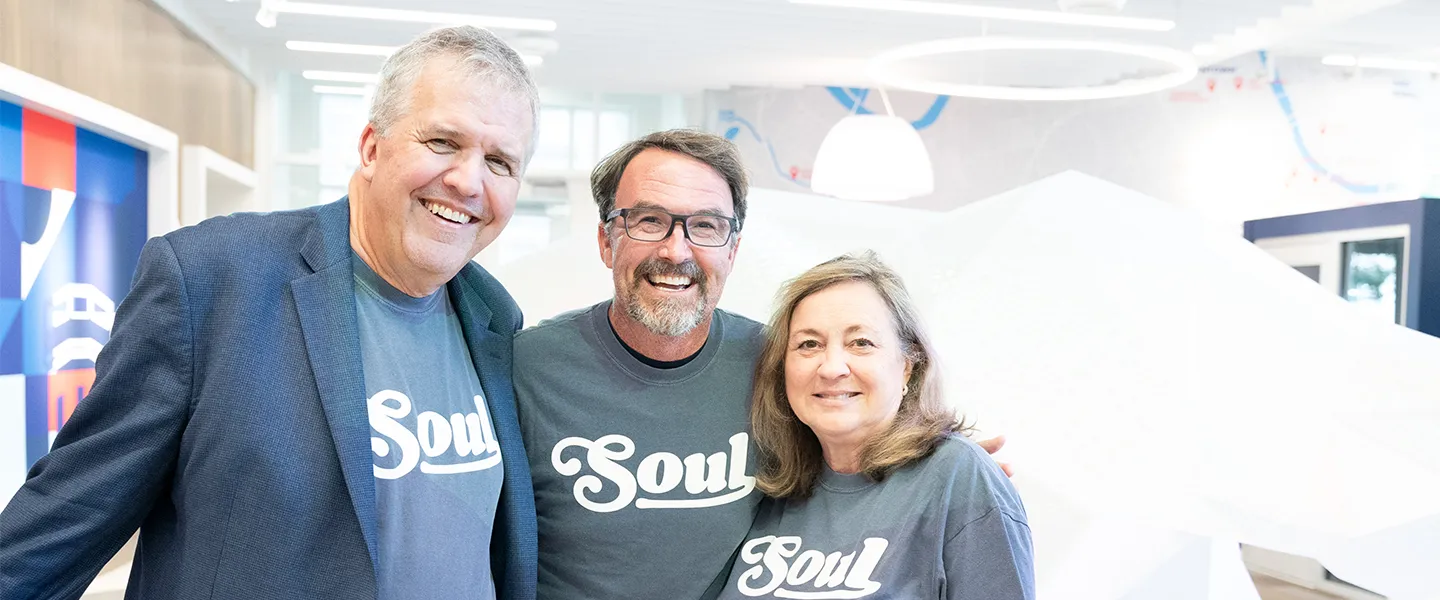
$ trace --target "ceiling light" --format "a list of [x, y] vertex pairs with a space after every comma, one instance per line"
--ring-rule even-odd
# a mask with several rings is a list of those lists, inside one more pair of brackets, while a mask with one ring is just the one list
[[387, 57], [399, 47], [318, 42], [298, 41], [286, 41], [287, 50], [330, 53], [377, 56]]
[[1008, 20], [1068, 25], [1101, 27], [1153, 31], [1169, 31], [1175, 28], [1175, 22], [1170, 20], [1026, 9], [915, 0], [789, 0], [796, 4], [853, 8], [967, 17], [983, 19]]
[[[1068, 101], [1125, 97], [1152, 93], [1184, 84], [1198, 75], [1198, 66], [1192, 54], [1163, 47], [1087, 40], [1036, 39], [993, 37], [940, 40], [910, 45], [886, 51], [871, 59], [869, 70], [870, 75], [887, 86], [917, 91], [953, 96], [1006, 100], [1045, 101]], [[893, 64], [906, 60], [952, 53], [979, 52], [991, 50], [1073, 50], [1102, 52], [1147, 58], [1173, 65], [1176, 70], [1161, 76], [1126, 79], [1109, 85], [1068, 87], [1028, 87], [960, 84], [904, 75], [891, 68]]]
[[256, 13], [255, 19], [258, 24], [265, 28], [274, 28], [277, 23], [277, 13], [273, 10], [271, 1], [267, 0], [262, 0], [261, 8]]
[[[275, 27], [275, 14], [297, 14], [445, 25], [459, 25], [466, 24], [481, 27], [510, 30], [555, 31], [556, 25], [554, 20], [488, 16], [456, 13], [443, 13], [424, 11], [299, 2], [284, 0], [264, 0], [256, 20], [266, 27]], [[268, 15], [268, 19], [262, 19], [262, 15]]]
[[334, 86], [324, 85], [317, 85], [312, 88], [316, 94], [349, 95], [364, 96], [370, 93], [370, 88], [364, 87]]
[[302, 72], [302, 76], [306, 79], [312, 80], [357, 83], [364, 83], [373, 84], [378, 83], [379, 78], [377, 74], [369, 73], [361, 73], [328, 71], [308, 70]]
[[[345, 54], [387, 57], [395, 52], [399, 47], [300, 41], [286, 41], [286, 47], [291, 50], [300, 51]], [[543, 57], [539, 55], [520, 53], [521, 58], [527, 66], [535, 67], [543, 64]]]
[[1392, 70], [1430, 72], [1440, 73], [1440, 63], [1436, 62], [1375, 57], [1346, 55], [1330, 55], [1324, 57], [1321, 62], [1326, 65], [1345, 67], [1355, 67], [1386, 70]]
[[934, 172], [928, 153], [918, 133], [910, 123], [896, 116], [875, 114], [853, 115], [841, 119], [826, 135], [816, 156], [810, 185], [813, 192], [844, 199], [866, 201], [897, 201], [931, 194], [934, 190]]

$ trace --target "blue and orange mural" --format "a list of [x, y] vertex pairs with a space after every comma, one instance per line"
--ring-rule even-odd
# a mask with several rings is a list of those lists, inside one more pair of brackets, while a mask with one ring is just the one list
[[115, 305], [127, 294], [146, 235], [148, 153], [39, 112], [0, 100], [0, 390], [24, 390], [27, 468], [47, 452], [55, 435], [89, 391], [95, 377], [95, 360], [113, 328]]

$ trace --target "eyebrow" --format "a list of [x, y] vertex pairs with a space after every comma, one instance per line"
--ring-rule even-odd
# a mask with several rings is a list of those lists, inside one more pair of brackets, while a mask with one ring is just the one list
[[[434, 124], [421, 129], [422, 136], [427, 138], [434, 137], [442, 137], [469, 141], [470, 136], [458, 129], [445, 124]], [[518, 154], [507, 148], [497, 148], [492, 151], [487, 151], [487, 154], [495, 154], [512, 164], [518, 166], [521, 162]]]
[[[662, 206], [657, 203], [642, 200], [635, 204], [634, 208], [643, 208], [661, 210], [667, 212], [671, 212], [667, 208]], [[711, 208], [705, 208], [697, 212], [689, 214], [726, 217], [733, 218], [731, 215], [728, 215], [717, 209]]]
[[458, 138], [463, 139], [468, 137], [464, 133], [457, 129], [446, 125], [429, 125], [420, 130], [421, 134], [426, 137], [439, 137]]
[[498, 155], [506, 162], [517, 168], [521, 165], [522, 161], [517, 154], [505, 148], [497, 148], [493, 153]]
[[[816, 337], [823, 337], [823, 334], [812, 328], [806, 328], [790, 332], [790, 336], [793, 337], [801, 335], [808, 335]], [[843, 330], [846, 335], [858, 332], [868, 331], [870, 329], [863, 325], [853, 325]]]

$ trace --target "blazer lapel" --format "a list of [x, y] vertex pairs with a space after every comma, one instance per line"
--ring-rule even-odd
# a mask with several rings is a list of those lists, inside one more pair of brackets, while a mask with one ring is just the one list
[[[496, 403], [507, 403], [513, 405], [510, 360], [510, 346], [514, 335], [502, 335], [490, 330], [489, 325], [493, 314], [468, 279], [472, 274], [473, 265], [467, 265], [448, 286], [452, 303], [456, 308], [467, 345], [492, 414], [492, 421], [500, 422], [496, 414]], [[496, 438], [501, 435], [497, 424]]]
[[375, 489], [368, 417], [349, 243], [349, 207], [347, 199], [322, 207], [302, 254], [315, 273], [292, 281], [292, 295], [295, 300], [309, 359], [351, 500], [373, 564], [377, 564]]

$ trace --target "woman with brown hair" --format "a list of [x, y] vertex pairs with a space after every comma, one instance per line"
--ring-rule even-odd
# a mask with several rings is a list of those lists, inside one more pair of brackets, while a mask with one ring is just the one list
[[756, 484], [767, 496], [738, 555], [721, 598], [921, 598], [998, 600], [1034, 598], [1032, 546], [1024, 506], [1002, 470], [966, 435], [967, 429], [945, 403], [933, 348], [900, 277], [869, 252], [839, 257], [813, 268], [783, 286], [757, 370], [752, 410], [753, 435], [761, 455]]

